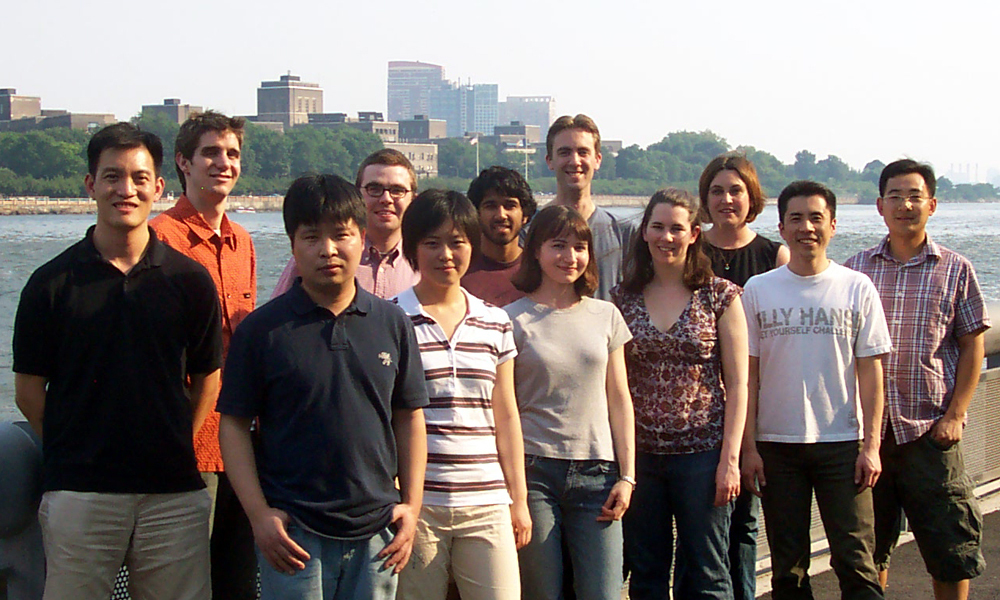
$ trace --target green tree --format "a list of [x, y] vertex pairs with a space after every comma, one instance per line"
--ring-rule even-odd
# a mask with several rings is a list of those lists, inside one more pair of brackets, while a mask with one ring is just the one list
[[886, 165], [881, 161], [876, 159], [869, 162], [865, 165], [861, 172], [861, 179], [871, 183], [876, 186], [878, 185], [881, 173]]
[[815, 177], [816, 169], [816, 155], [806, 150], [801, 150], [795, 156], [795, 162], [792, 168], [794, 177], [798, 179], [811, 179]]

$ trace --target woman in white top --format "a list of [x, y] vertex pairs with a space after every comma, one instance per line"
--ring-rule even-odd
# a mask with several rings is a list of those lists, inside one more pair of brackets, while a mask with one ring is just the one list
[[523, 598], [555, 600], [563, 597], [563, 540], [569, 553], [577, 599], [583, 600], [620, 600], [622, 587], [623, 544], [621, 518], [629, 506], [634, 480], [634, 421], [625, 368], [623, 345], [632, 338], [620, 312], [613, 304], [589, 297], [598, 286], [591, 231], [579, 212], [554, 205], [539, 212], [531, 223], [520, 268], [512, 283], [528, 296], [505, 307], [513, 322], [518, 355], [515, 361], [514, 374], [525, 445], [529, 505], [534, 531], [531, 542], [519, 552]]
[[476, 210], [466, 196], [453, 191], [429, 190], [417, 196], [402, 221], [403, 255], [421, 275], [418, 283], [395, 298], [413, 322], [421, 354], [430, 404], [424, 409], [428, 458], [422, 505], [411, 559], [399, 576], [398, 600], [445, 600], [449, 577], [453, 577], [463, 600], [520, 600], [517, 550], [531, 538], [520, 422], [514, 396], [513, 359], [516, 354], [510, 321], [504, 310], [488, 305], [459, 287], [470, 262], [474, 243], [480, 240]]

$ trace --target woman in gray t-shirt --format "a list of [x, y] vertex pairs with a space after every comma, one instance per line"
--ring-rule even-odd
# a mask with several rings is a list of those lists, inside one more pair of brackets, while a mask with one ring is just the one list
[[553, 206], [540, 211], [531, 224], [520, 269], [512, 283], [528, 295], [504, 308], [512, 320], [518, 353], [514, 367], [515, 384], [525, 446], [529, 509], [535, 532], [530, 543], [519, 552], [523, 599], [554, 599], [563, 597], [563, 539], [573, 568], [575, 588], [579, 597], [618, 600], [622, 591], [623, 537], [620, 519], [629, 506], [634, 480], [634, 420], [624, 361], [624, 344], [632, 338], [620, 312], [613, 304], [589, 297], [598, 285], [590, 228], [579, 213], [566, 207]]

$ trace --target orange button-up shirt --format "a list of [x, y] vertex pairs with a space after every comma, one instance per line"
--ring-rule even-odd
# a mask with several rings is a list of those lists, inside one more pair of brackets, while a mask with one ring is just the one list
[[[219, 235], [215, 232], [186, 196], [182, 195], [174, 206], [151, 220], [151, 224], [159, 239], [204, 266], [213, 278], [218, 292], [222, 314], [223, 353], [227, 353], [233, 332], [241, 321], [255, 308], [257, 290], [255, 249], [247, 231], [224, 215]], [[224, 468], [218, 441], [219, 414], [213, 410], [193, 439], [200, 472], [222, 472]]]

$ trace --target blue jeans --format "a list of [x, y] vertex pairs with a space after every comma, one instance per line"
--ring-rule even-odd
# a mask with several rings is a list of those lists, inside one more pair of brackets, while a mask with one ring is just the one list
[[749, 490], [743, 490], [735, 502], [731, 516], [729, 555], [730, 571], [734, 594], [734, 600], [754, 600], [756, 589], [756, 570], [758, 533], [759, 529], [758, 522], [760, 510], [760, 499]]
[[275, 570], [257, 549], [260, 570], [261, 600], [394, 600], [398, 579], [391, 570], [383, 570], [384, 559], [378, 559], [377, 554], [390, 542], [394, 535], [390, 528], [386, 528], [369, 539], [357, 541], [348, 541], [322, 537], [293, 524], [288, 527], [288, 535], [310, 555], [304, 569], [292, 575], [286, 575]]
[[720, 449], [692, 454], [668, 455], [637, 453], [637, 486], [632, 498], [631, 506], [624, 518], [625, 548], [625, 561], [630, 571], [629, 595], [632, 600], [661, 599], [668, 597], [673, 548], [672, 524], [676, 521], [678, 553], [684, 560], [678, 560], [674, 575], [674, 598], [685, 599], [707, 598], [730, 599], [733, 594], [729, 573], [728, 551], [731, 504], [721, 507], [714, 506], [716, 471], [721, 453]]
[[621, 522], [597, 522], [600, 510], [618, 479], [618, 468], [614, 462], [597, 460], [566, 460], [527, 455], [526, 462], [529, 509], [533, 525], [531, 542], [519, 552], [522, 600], [558, 600], [563, 598], [563, 569], [562, 542], [564, 536], [574, 574], [576, 597], [580, 600], [620, 600], [623, 585], [622, 558], [623, 537]]

